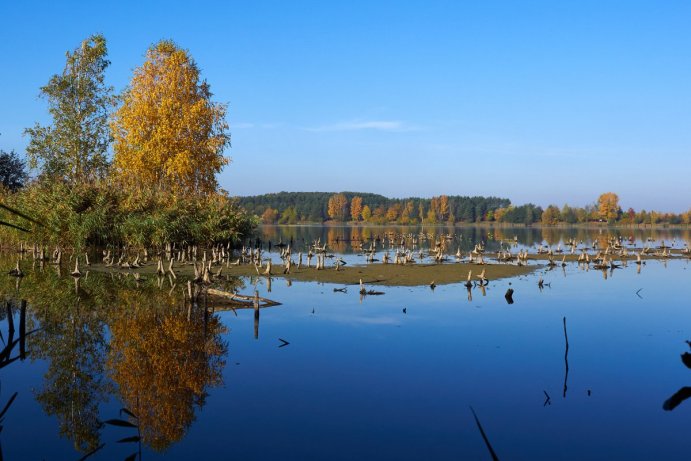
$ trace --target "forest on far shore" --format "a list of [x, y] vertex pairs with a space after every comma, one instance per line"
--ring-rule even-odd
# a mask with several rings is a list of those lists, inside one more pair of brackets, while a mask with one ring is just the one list
[[509, 199], [494, 197], [442, 195], [430, 198], [391, 198], [371, 193], [343, 192], [280, 192], [253, 196], [238, 197], [239, 204], [250, 213], [259, 217], [264, 224], [284, 224], [338, 222], [361, 222], [375, 224], [408, 224], [475, 223], [492, 222], [530, 225], [539, 223], [544, 225], [606, 223], [613, 225], [688, 225], [691, 221], [691, 209], [683, 214], [631, 209], [624, 210], [620, 207], [618, 195], [612, 192], [602, 193], [593, 204], [580, 207], [550, 205], [544, 209], [534, 204], [513, 205]]

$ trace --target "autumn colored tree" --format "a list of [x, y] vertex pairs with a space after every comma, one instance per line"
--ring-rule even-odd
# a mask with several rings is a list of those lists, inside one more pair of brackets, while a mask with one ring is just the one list
[[372, 215], [372, 221], [379, 223], [383, 223], [385, 221], [385, 217], [387, 209], [383, 206], [378, 206], [373, 210]]
[[630, 207], [627, 211], [626, 214], [626, 220], [628, 224], [632, 224], [636, 222], [635, 221], [636, 214], [634, 209]]
[[555, 225], [559, 222], [560, 218], [560, 212], [558, 207], [554, 205], [550, 205], [544, 210], [542, 214], [541, 219], [543, 225]]
[[217, 187], [216, 175], [229, 161], [222, 154], [231, 141], [225, 118], [227, 106], [211, 101], [212, 94], [206, 81], [200, 81], [200, 71], [190, 54], [171, 41], [163, 40], [147, 50], [145, 63], [135, 70], [129, 87], [124, 93], [122, 106], [117, 110], [111, 124], [114, 140], [114, 160], [115, 174], [123, 183], [132, 187], [152, 187], [169, 192], [185, 194], [205, 194], [215, 191]]
[[507, 213], [508, 209], [506, 208], [499, 208], [494, 211], [494, 215], [493, 216], [495, 221], [501, 222], [504, 216]]
[[448, 196], [444, 195], [440, 195], [438, 202], [438, 207], [439, 217], [440, 221], [446, 221], [449, 216], [449, 205]]
[[607, 221], [612, 221], [616, 220], [620, 212], [619, 201], [618, 195], [612, 192], [608, 192], [600, 195], [597, 202], [599, 217]]
[[682, 222], [687, 225], [691, 224], [691, 209], [688, 210], [688, 211], [682, 214]]
[[436, 223], [439, 217], [440, 201], [438, 197], [432, 197], [430, 201], [430, 208], [428, 211], [428, 222], [432, 223]]
[[361, 213], [363, 221], [367, 221], [366, 222], [370, 220], [372, 216], [372, 212], [369, 206], [367, 205], [366, 204], [363, 208]]
[[387, 209], [386, 216], [386, 221], [389, 222], [396, 222], [399, 217], [401, 208], [401, 205], [398, 203], [394, 203]]
[[262, 223], [267, 224], [275, 224], [278, 219], [278, 210], [268, 207], [264, 212], [261, 217], [261, 219]]
[[659, 213], [655, 211], [651, 211], [649, 214], [649, 223], [652, 224], [656, 224], [660, 222], [660, 213]]
[[27, 128], [24, 133], [30, 137], [26, 150], [30, 168], [39, 168], [44, 176], [63, 179], [71, 184], [78, 184], [99, 178], [104, 176], [108, 165], [107, 152], [111, 139], [107, 121], [116, 99], [113, 95], [113, 88], [105, 84], [105, 71], [110, 63], [106, 58], [107, 54], [106, 39], [101, 35], [93, 35], [81, 43], [80, 47], [68, 53], [63, 73], [52, 76], [47, 85], [43, 86], [40, 91], [41, 96], [47, 100], [52, 121], [51, 125], [42, 126], [37, 123], [33, 128]]
[[402, 211], [401, 214], [400, 220], [402, 224], [411, 224], [413, 219], [412, 216], [414, 212], [414, 207], [413, 202], [409, 200], [409, 201], [406, 202], [405, 206]]
[[335, 220], [340, 221], [346, 221], [348, 203], [347, 199], [345, 195], [341, 193], [330, 196], [328, 203], [328, 211], [329, 217]]
[[432, 206], [428, 211], [427, 214], [426, 222], [430, 224], [436, 224], [437, 222], [437, 214]]
[[361, 217], [363, 207], [362, 202], [362, 197], [358, 196], [354, 196], [351, 201], [350, 211], [351, 215], [353, 221], [359, 221]]

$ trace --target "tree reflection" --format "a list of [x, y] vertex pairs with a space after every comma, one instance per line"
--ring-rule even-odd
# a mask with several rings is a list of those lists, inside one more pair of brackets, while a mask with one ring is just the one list
[[178, 302], [182, 297], [180, 291], [171, 290], [153, 277], [141, 277], [139, 281], [123, 273], [92, 273], [80, 279], [76, 287], [72, 277], [59, 275], [51, 266], [42, 271], [37, 266], [36, 270], [25, 269], [26, 274], [18, 291], [11, 278], [0, 278], [0, 292], [27, 299], [26, 330], [39, 328], [26, 342], [27, 358], [45, 361], [47, 365], [43, 383], [33, 393], [45, 412], [57, 419], [60, 434], [72, 442], [76, 450], [85, 454], [101, 447], [102, 423], [100, 405], [119, 391], [123, 405], [139, 415], [143, 442], [159, 451], [182, 438], [194, 419], [195, 408], [203, 405], [208, 387], [220, 384], [227, 348], [221, 337], [225, 330], [217, 316], [207, 314], [205, 309], [196, 305], [189, 309]]
[[167, 304], [159, 307], [142, 308], [141, 304], [134, 302], [121, 309], [111, 325], [111, 348], [108, 363], [114, 381], [118, 384], [124, 404], [138, 415], [143, 442], [157, 450], [162, 450], [182, 438], [194, 419], [194, 406], [203, 407], [208, 387], [221, 384], [227, 346], [219, 337], [225, 330], [217, 316], [210, 316], [203, 311], [192, 312], [188, 319], [188, 310], [170, 300]]
[[107, 343], [105, 333], [105, 320], [102, 310], [93, 309], [92, 284], [86, 283], [88, 289], [80, 289], [76, 294], [71, 280], [57, 278], [53, 271], [38, 275], [42, 282], [33, 282], [29, 288], [33, 295], [31, 299], [35, 319], [42, 327], [31, 343], [31, 358], [45, 360], [48, 364], [43, 386], [34, 393], [46, 414], [55, 416], [58, 421], [60, 434], [72, 441], [76, 450], [83, 452], [93, 450], [99, 445], [101, 424], [99, 417], [99, 406], [106, 398], [110, 391], [110, 386], [104, 376], [104, 372]]

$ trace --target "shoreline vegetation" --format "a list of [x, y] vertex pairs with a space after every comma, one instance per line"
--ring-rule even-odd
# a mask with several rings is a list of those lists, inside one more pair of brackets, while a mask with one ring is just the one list
[[595, 203], [580, 207], [550, 205], [545, 209], [534, 204], [514, 205], [509, 199], [493, 197], [443, 195], [430, 198], [415, 197], [396, 199], [370, 193], [346, 192], [335, 193], [321, 192], [282, 192], [237, 198], [245, 209], [259, 217], [263, 224], [290, 224], [323, 223], [389, 225], [447, 225], [451, 226], [468, 225], [576, 226], [687, 226], [691, 224], [691, 209], [683, 213], [673, 213], [630, 209], [624, 210], [620, 207], [618, 194], [610, 192], [602, 193]]
[[16, 162], [13, 154], [0, 156], [7, 166], [13, 168], [13, 182], [0, 189], [0, 203], [4, 207], [0, 237], [4, 243], [54, 249], [60, 254], [72, 249], [76, 254], [95, 247], [111, 247], [145, 251], [178, 245], [194, 246], [233, 245], [250, 236], [258, 221], [243, 210], [227, 192], [219, 188], [216, 176], [229, 161], [222, 153], [230, 143], [229, 127], [225, 120], [227, 105], [212, 101], [209, 83], [201, 78], [200, 71], [190, 53], [167, 39], [154, 44], [147, 50], [143, 64], [135, 69], [128, 87], [118, 95], [105, 81], [105, 72], [109, 65], [105, 37], [94, 34], [66, 55], [64, 71], [52, 76], [39, 94], [47, 103], [51, 122], [46, 125], [36, 124], [23, 132], [29, 139], [26, 150], [29, 167], [37, 174], [27, 183], [24, 162]]
[[682, 223], [680, 224], [658, 223], [654, 224], [646, 223], [637, 224], [605, 223], [595, 222], [568, 224], [566, 223], [550, 224], [546, 224], [539, 222], [531, 224], [523, 224], [499, 222], [475, 222], [469, 223], [465, 222], [426, 224], [402, 224], [394, 222], [377, 224], [359, 221], [360, 222], [350, 221], [340, 222], [331, 220], [323, 222], [314, 222], [308, 221], [291, 224], [267, 224], [260, 221], [259, 226], [302, 227], [306, 226], [325, 227], [355, 227], [378, 228], [405, 227], [411, 227], [420, 226], [438, 228], [469, 228], [478, 227], [482, 228], [521, 229], [588, 229], [592, 230], [603, 229], [691, 229], [691, 223], [687, 224]]

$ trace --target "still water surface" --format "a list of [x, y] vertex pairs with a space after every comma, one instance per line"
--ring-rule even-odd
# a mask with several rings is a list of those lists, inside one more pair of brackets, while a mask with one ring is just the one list
[[[258, 322], [252, 310], [187, 311], [178, 286], [173, 292], [167, 279], [160, 288], [154, 276], [142, 281], [92, 272], [76, 288], [66, 269], [59, 278], [52, 267], [32, 270], [28, 261], [18, 290], [14, 278], [7, 276], [1, 287], [5, 298], [12, 299], [13, 337], [5, 309], [0, 313], [2, 335], [0, 367], [0, 409], [17, 393], [3, 417], [0, 441], [4, 459], [78, 459], [102, 445], [89, 459], [124, 459], [141, 448], [143, 459], [452, 459], [491, 459], [470, 411], [473, 406], [499, 459], [524, 460], [547, 459], [688, 459], [691, 455], [691, 400], [668, 410], [662, 404], [680, 390], [680, 397], [690, 394], [691, 372], [679, 359], [691, 340], [690, 261], [682, 257], [666, 261], [650, 261], [638, 271], [635, 264], [610, 272], [580, 270], [575, 263], [549, 271], [544, 268], [524, 277], [490, 282], [484, 294], [478, 287], [469, 294], [462, 285], [381, 288], [385, 295], [360, 298], [356, 286], [334, 293], [341, 285], [292, 282], [274, 277], [269, 293], [265, 278], [229, 281], [226, 287], [280, 301], [282, 305], [261, 310]], [[465, 228], [453, 231], [460, 246], [484, 239], [490, 249], [504, 239], [532, 248], [538, 243], [556, 244], [572, 237], [587, 242], [606, 237], [609, 231], [559, 230], [553, 232]], [[362, 241], [363, 228], [264, 228], [263, 244], [293, 241], [295, 248], [319, 238], [355, 263], [365, 261], [352, 250], [353, 233]], [[689, 234], [683, 230], [621, 232], [626, 238], [633, 237], [638, 247], [665, 241], [681, 249]], [[26, 299], [24, 355], [18, 341], [21, 319], [20, 299]], [[140, 426], [126, 428], [101, 422], [119, 418]], [[509, 286], [514, 289], [514, 304], [508, 305], [503, 296]], [[143, 442], [116, 443], [141, 432]], [[8, 270], [15, 264], [5, 257], [2, 268]], [[541, 291], [536, 282], [541, 275], [547, 284]], [[385, 228], [373, 228], [368, 236], [380, 235]], [[119, 410], [124, 407], [137, 415], [136, 420]]]

